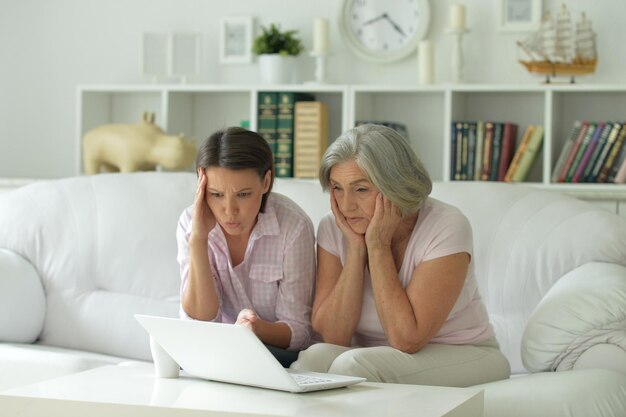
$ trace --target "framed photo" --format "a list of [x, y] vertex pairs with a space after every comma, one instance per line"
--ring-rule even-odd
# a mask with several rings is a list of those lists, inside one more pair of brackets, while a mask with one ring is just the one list
[[169, 33], [143, 33], [142, 40], [142, 57], [141, 61], [142, 67], [142, 74], [147, 77], [152, 77], [154, 82], [160, 77], [165, 77], [168, 73], [168, 64], [170, 59], [169, 52]]
[[539, 30], [542, 12], [542, 0], [498, 0], [499, 4], [499, 30], [504, 31], [530, 31]]
[[198, 75], [200, 71], [200, 52], [201, 48], [200, 41], [201, 38], [199, 33], [174, 32], [171, 36], [170, 69], [170, 74], [174, 76], [185, 77]]
[[221, 19], [220, 40], [220, 62], [224, 64], [251, 63], [252, 57], [253, 17], [249, 16], [240, 16], [236, 17], [226, 17]]

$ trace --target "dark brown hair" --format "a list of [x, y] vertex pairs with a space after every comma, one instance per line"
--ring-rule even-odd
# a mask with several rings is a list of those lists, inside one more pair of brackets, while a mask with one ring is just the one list
[[266, 140], [257, 133], [240, 127], [229, 127], [215, 132], [202, 142], [198, 150], [196, 161], [196, 173], [199, 168], [219, 167], [236, 170], [255, 169], [262, 182], [269, 169], [271, 173], [271, 181], [268, 191], [263, 195], [260, 210], [264, 212], [267, 199], [273, 185], [275, 174], [272, 153]]

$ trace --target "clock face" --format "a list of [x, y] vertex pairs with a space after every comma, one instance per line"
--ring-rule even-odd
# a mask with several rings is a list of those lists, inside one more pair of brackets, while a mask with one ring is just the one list
[[427, 30], [430, 16], [429, 6], [427, 0], [344, 0], [341, 26], [344, 34], [349, 44], [358, 55], [367, 59], [385, 62], [401, 59], [414, 51], [419, 40], [423, 38]]

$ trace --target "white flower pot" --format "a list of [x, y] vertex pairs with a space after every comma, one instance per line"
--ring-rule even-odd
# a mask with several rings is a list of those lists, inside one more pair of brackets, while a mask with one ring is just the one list
[[294, 56], [282, 56], [279, 54], [260, 54], [259, 58], [260, 76], [262, 84], [290, 84], [296, 82], [296, 60]]

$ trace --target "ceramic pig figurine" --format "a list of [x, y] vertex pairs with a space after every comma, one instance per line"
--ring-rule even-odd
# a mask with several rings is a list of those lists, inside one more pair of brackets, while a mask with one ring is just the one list
[[181, 135], [167, 135], [154, 122], [154, 114], [145, 112], [141, 122], [136, 124], [114, 124], [99, 126], [87, 132], [83, 138], [83, 157], [85, 174], [96, 174], [102, 171], [117, 172], [127, 172], [153, 170], [158, 166], [171, 170], [179, 170], [188, 168], [194, 163], [197, 149], [195, 141], [185, 138]]

